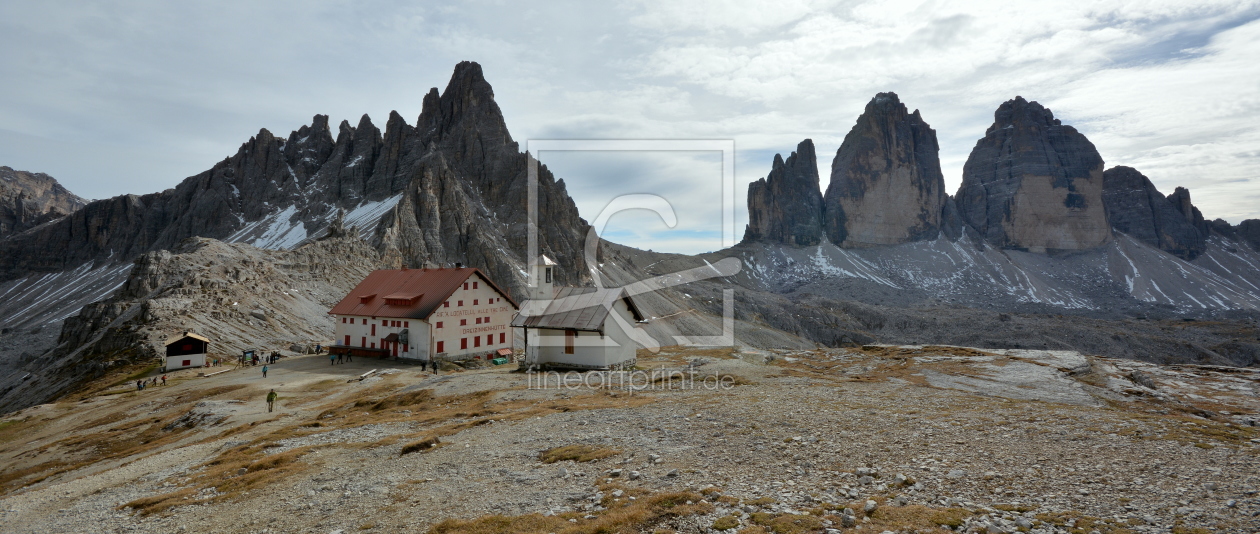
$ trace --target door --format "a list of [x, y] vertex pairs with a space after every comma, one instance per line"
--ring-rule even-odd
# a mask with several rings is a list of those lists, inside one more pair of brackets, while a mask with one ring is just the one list
[[574, 348], [576, 335], [576, 331], [572, 330], [565, 330], [565, 345], [564, 354], [574, 354]]
[[393, 357], [397, 358], [398, 356], [398, 344], [397, 342], [393, 342], [392, 344], [391, 342], [392, 348]]

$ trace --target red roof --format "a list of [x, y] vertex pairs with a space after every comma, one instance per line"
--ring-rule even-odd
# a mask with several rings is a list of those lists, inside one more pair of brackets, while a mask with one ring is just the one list
[[501, 295], [516, 309], [516, 304], [511, 297], [476, 268], [448, 268], [444, 269], [410, 269], [373, 271], [362, 281], [340, 302], [328, 312], [334, 315], [352, 315], [359, 316], [405, 318], [425, 320], [466, 281], [475, 274]]

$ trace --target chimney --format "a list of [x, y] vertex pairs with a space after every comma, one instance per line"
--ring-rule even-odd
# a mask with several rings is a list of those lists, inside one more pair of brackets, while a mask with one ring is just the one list
[[455, 268], [458, 269], [459, 269], [463, 268], [463, 264], [460, 262], [456, 262], [455, 264]]

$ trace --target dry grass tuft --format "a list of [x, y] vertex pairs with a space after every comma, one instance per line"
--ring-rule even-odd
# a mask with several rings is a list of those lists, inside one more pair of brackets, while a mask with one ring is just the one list
[[540, 461], [547, 464], [570, 460], [578, 462], [589, 462], [617, 455], [622, 452], [614, 449], [585, 445], [570, 445], [548, 449], [540, 452], [539, 457]]
[[400, 452], [400, 456], [416, 452], [428, 452], [442, 445], [438, 437], [434, 436], [420, 441], [414, 442], [403, 447]]
[[177, 506], [199, 502], [192, 499], [196, 492], [194, 488], [186, 488], [170, 493], [138, 499], [128, 502], [118, 507], [118, 509], [131, 509], [145, 516], [161, 512]]

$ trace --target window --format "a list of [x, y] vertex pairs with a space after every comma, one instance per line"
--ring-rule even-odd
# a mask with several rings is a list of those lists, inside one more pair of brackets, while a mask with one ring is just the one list
[[545, 270], [545, 283], [552, 283], [552, 270], [549, 266]]
[[437, 341], [436, 346], [436, 352], [440, 353], [445, 352], [444, 347], [444, 341]]
[[460, 325], [462, 326], [466, 326], [467, 322], [467, 320], [465, 319], [461, 319], [460, 321]]
[[465, 305], [462, 303], [464, 302], [463, 300], [459, 300], [457, 304], [457, 306], [463, 307], [461, 306]]
[[376, 335], [376, 326], [377, 325], [373, 324], [371, 326], [371, 335], [374, 336]]
[[463, 284], [463, 288], [464, 290], [468, 290], [469, 288], [469, 284], [470, 283], [466, 282]]
[[438, 321], [436, 324], [436, 328], [443, 328], [443, 323], [442, 321]]
[[504, 344], [505, 342], [505, 333], [500, 333], [499, 336], [499, 342], [500, 344]]
[[403, 327], [405, 328], [409, 328], [409, 321], [404, 321], [403, 323]]
[[344, 324], [346, 323], [346, 318], [342, 317], [341, 319], [341, 323]]
[[350, 337], [349, 335], [345, 335], [344, 340], [344, 345], [348, 347], [348, 345], [349, 347], [351, 342]]
[[481, 345], [481, 340], [480, 336], [473, 337], [474, 341], [474, 347], [480, 347]]
[[367, 323], [367, 319], [365, 318], [363, 319], [362, 320], [362, 324], [366, 325]]
[[361, 337], [361, 347], [365, 347], [367, 346], [366, 337]]
[[475, 319], [475, 323], [477, 324], [481, 324], [482, 321], [480, 317], [479, 317]]
[[183, 360], [182, 363], [183, 366], [188, 367], [186, 366], [191, 366], [191, 360]]
[[565, 330], [565, 343], [564, 354], [574, 354], [575, 339], [577, 335], [576, 331], [572, 330]]
[[479, 301], [478, 299], [474, 299], [473, 301], [473, 305], [478, 305]]
[[478, 282], [473, 281], [472, 288], [474, 289], [478, 289]]
[[443, 304], [443, 307], [449, 307], [449, 301], [445, 301]]
[[467, 349], [468, 347], [468, 342], [467, 338], [461, 338], [461, 349]]
[[487, 346], [493, 345], [493, 334], [488, 334], [486, 337], [486, 342]]

